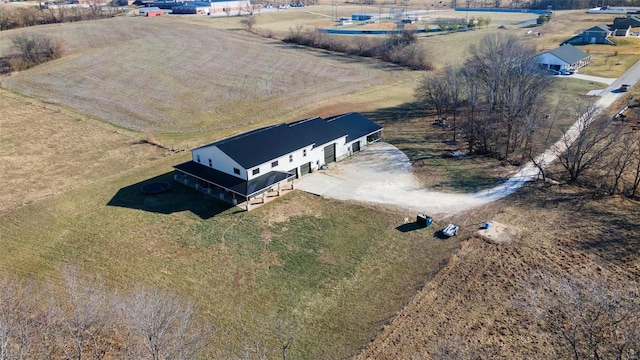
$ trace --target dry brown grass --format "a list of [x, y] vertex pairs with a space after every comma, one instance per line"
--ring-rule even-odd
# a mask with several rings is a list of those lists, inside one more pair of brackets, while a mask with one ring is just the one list
[[459, 355], [471, 358], [556, 358], [563, 346], [560, 339], [543, 330], [544, 324], [521, 306], [529, 296], [531, 277], [539, 271], [571, 278], [604, 281], [613, 289], [623, 289], [640, 276], [640, 219], [633, 214], [640, 204], [623, 198], [592, 199], [571, 188], [540, 188], [532, 186], [510, 198], [468, 215], [467, 223], [473, 224], [483, 220], [477, 213], [521, 230], [521, 234], [510, 244], [490, 244], [475, 236], [465, 241], [449, 263], [384, 330], [358, 357], [382, 359], [411, 358], [439, 358], [447, 348], [462, 351]]
[[[399, 76], [403, 71], [388, 71], [390, 66], [374, 61], [355, 61], [347, 57], [335, 57], [282, 44], [217, 30], [167, 18], [157, 19], [135, 18], [118, 18], [101, 21], [39, 27], [30, 31], [55, 31], [67, 44], [71, 55], [4, 79], [4, 86], [74, 108], [126, 128], [144, 131], [173, 133], [221, 130], [246, 126], [256, 127], [281, 120], [282, 116], [303, 106], [390, 81]], [[5, 39], [11, 34], [2, 32], [0, 39]]]
[[25, 98], [0, 89], [0, 212], [27, 203], [74, 188], [137, 166], [164, 155], [166, 150], [140, 142], [141, 137], [114, 128], [55, 106], [32, 99]]

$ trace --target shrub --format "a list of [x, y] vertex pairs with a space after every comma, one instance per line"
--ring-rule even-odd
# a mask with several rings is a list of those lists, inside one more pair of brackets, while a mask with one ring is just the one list
[[12, 43], [18, 54], [11, 62], [11, 66], [15, 71], [20, 70], [24, 70], [50, 60], [56, 59], [62, 56], [64, 49], [64, 44], [62, 40], [58, 38], [53, 38], [47, 35], [31, 33], [17, 34], [11, 39]]

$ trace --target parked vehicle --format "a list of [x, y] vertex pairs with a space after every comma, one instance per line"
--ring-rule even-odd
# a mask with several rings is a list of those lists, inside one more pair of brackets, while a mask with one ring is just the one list
[[630, 86], [629, 84], [622, 84], [619, 89], [622, 92], [627, 92], [629, 90]]

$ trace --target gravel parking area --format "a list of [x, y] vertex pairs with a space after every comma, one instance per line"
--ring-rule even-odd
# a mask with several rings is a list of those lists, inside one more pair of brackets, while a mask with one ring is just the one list
[[311, 193], [328, 198], [343, 200], [349, 200], [420, 212], [427, 212], [431, 214], [450, 214], [462, 211], [490, 202], [494, 197], [482, 196], [478, 194], [457, 194], [431, 191], [421, 186], [411, 172], [411, 164], [406, 155], [391, 144], [379, 142], [373, 144], [363, 151], [343, 161], [332, 164], [329, 169], [316, 172], [308, 175], [296, 181], [296, 188]]

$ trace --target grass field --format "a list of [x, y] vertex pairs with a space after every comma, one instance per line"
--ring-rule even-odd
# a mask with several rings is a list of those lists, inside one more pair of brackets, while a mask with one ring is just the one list
[[0, 271], [56, 283], [59, 268], [65, 264], [75, 264], [84, 272], [102, 275], [112, 287], [125, 288], [141, 285], [156, 286], [179, 293], [193, 300], [218, 328], [215, 343], [220, 352], [215, 357], [224, 357], [225, 345], [237, 345], [242, 338], [241, 328], [248, 329], [263, 327], [271, 314], [289, 314], [287, 320], [300, 325], [299, 339], [290, 351], [295, 357], [312, 358], [341, 358], [353, 354], [358, 345], [367, 341], [390, 314], [397, 310], [424, 280], [438, 269], [458, 245], [457, 240], [443, 241], [434, 237], [431, 229], [408, 232], [395, 230], [405, 214], [386, 212], [327, 200], [296, 192], [249, 213], [224, 207], [194, 191], [177, 185], [169, 192], [158, 196], [144, 196], [140, 191], [140, 183], [152, 178], [166, 179], [171, 165], [184, 159], [185, 153], [149, 162], [143, 165], [5, 213], [0, 218], [2, 257]]
[[[53, 31], [68, 44], [69, 56], [3, 79], [3, 86], [72, 107], [120, 126], [145, 132], [161, 133], [220, 132], [219, 138], [239, 129], [269, 124], [297, 114], [304, 106], [328, 99], [334, 99], [357, 90], [402, 79], [404, 71], [382, 63], [356, 61], [348, 57], [330, 56], [322, 52], [309, 51], [284, 44], [237, 35], [166, 18], [158, 19], [134, 18], [118, 18], [88, 23], [42, 27], [31, 31]], [[12, 32], [2, 32], [0, 38], [8, 39]], [[172, 32], [165, 31], [170, 25]]]
[[0, 171], [2, 182], [0, 189], [0, 213], [8, 209], [68, 190], [143, 164], [166, 155], [167, 151], [143, 142], [139, 135], [120, 129], [116, 129], [70, 111], [0, 89]]
[[[409, 306], [400, 316], [416, 311], [433, 317], [393, 328], [404, 334], [420, 334], [428, 345], [448, 327], [473, 340], [478, 323], [492, 322], [482, 330], [482, 341], [521, 344], [523, 338], [490, 335], [506, 322], [509, 330], [522, 334], [513, 311], [490, 305], [515, 294], [488, 292], [483, 289], [514, 284], [516, 273], [530, 269], [521, 262], [586, 269], [606, 261], [614, 265], [620, 276], [638, 275], [637, 222], [633, 216], [637, 203], [619, 199], [597, 202], [571, 192], [550, 195], [532, 186], [515, 197], [455, 218], [438, 219], [432, 228], [402, 232], [402, 219], [413, 214], [327, 200], [296, 191], [249, 213], [225, 206], [175, 183], [169, 193], [145, 197], [139, 188], [150, 180], [170, 181], [171, 166], [190, 158], [187, 151], [164, 156], [166, 151], [140, 142], [150, 131], [161, 143], [182, 148], [208, 142], [261, 125], [357, 110], [385, 126], [385, 139], [397, 145], [416, 161], [414, 171], [427, 186], [464, 192], [490, 186], [513, 170], [483, 159], [450, 160], [440, 155], [461, 145], [448, 142], [450, 134], [430, 126], [434, 115], [413, 108], [413, 89], [422, 73], [405, 71], [380, 63], [289, 46], [276, 41], [243, 35], [235, 19], [188, 18], [125, 18], [29, 29], [54, 33], [64, 38], [69, 49], [67, 57], [0, 80], [4, 86], [44, 99], [40, 100], [4, 90], [0, 91], [0, 147], [2, 151], [0, 203], [13, 205], [0, 212], [0, 271], [56, 284], [61, 266], [77, 265], [83, 272], [103, 276], [114, 289], [150, 285], [178, 293], [194, 301], [216, 328], [214, 358], [229, 358], [228, 346], [236, 347], [249, 336], [275, 338], [273, 319], [281, 316], [301, 330], [289, 353], [291, 358], [341, 359], [357, 353], [424, 285], [426, 290], [415, 300], [426, 307]], [[521, 229], [523, 245], [498, 248], [471, 239], [454, 258], [450, 258], [486, 219], [496, 219]], [[460, 34], [425, 38], [438, 65], [460, 64], [464, 48], [495, 28], [478, 30], [465, 37]], [[554, 85], [553, 98], [561, 99], [560, 94], [582, 94], [597, 84], [563, 78]], [[450, 221], [463, 226], [459, 238], [439, 240], [433, 232]], [[625, 240], [615, 247], [596, 243], [619, 225]], [[371, 348], [389, 347], [390, 358], [406, 358], [406, 354], [380, 339]], [[13, 32], [1, 32], [0, 52], [8, 53], [7, 40]], [[566, 258], [577, 255], [582, 261], [574, 264]], [[566, 243], [567, 233], [575, 234], [575, 241]], [[559, 241], [564, 252], [554, 253]], [[513, 355], [505, 344], [502, 354]]]

